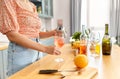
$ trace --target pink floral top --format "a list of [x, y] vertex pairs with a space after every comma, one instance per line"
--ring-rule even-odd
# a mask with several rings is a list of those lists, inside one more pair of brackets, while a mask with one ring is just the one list
[[41, 24], [40, 19], [38, 16], [35, 5], [34, 4], [30, 2], [30, 4], [33, 8], [33, 12], [24, 8], [25, 7], [21, 6], [19, 2], [17, 2], [21, 0], [1, 0], [0, 5], [0, 32], [4, 34], [5, 34], [10, 31], [14, 31], [19, 32], [19, 33], [24, 35], [30, 38], [34, 38], [39, 37], [39, 32]]

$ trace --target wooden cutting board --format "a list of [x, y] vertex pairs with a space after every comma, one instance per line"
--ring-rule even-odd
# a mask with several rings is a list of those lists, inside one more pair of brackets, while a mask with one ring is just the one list
[[84, 68], [86, 69], [82, 69], [78, 72], [64, 73], [66, 72], [62, 73], [62, 74], [66, 76], [62, 79], [92, 79], [96, 74], [97, 76], [98, 70], [96, 68], [88, 67]]

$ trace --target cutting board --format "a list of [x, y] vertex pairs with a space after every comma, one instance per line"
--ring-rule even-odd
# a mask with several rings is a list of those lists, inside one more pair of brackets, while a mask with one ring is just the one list
[[78, 72], [65, 73], [65, 72], [61, 74], [65, 75], [66, 76], [62, 79], [92, 79], [96, 74], [97, 76], [98, 70], [95, 68], [91, 67], [87, 67], [83, 69], [82, 69]]

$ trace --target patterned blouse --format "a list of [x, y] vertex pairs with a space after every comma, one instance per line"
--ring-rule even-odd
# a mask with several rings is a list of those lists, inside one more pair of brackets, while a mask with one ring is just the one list
[[19, 0], [1, 0], [0, 5], [0, 32], [4, 34], [5, 34], [10, 31], [14, 31], [19, 32], [19, 33], [24, 35], [30, 38], [35, 38], [39, 37], [39, 32], [41, 24], [40, 19], [38, 16], [36, 9], [36, 6], [32, 3], [30, 2], [31, 7], [32, 5], [33, 11], [28, 10], [23, 7], [19, 2], [21, 1]]

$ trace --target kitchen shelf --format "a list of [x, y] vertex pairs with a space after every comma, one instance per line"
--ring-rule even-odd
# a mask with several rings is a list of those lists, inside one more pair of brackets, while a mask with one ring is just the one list
[[29, 0], [32, 2], [42, 2], [42, 0]]
[[53, 0], [29, 0], [32, 2], [36, 5], [38, 13], [40, 18], [52, 18], [53, 16]]

